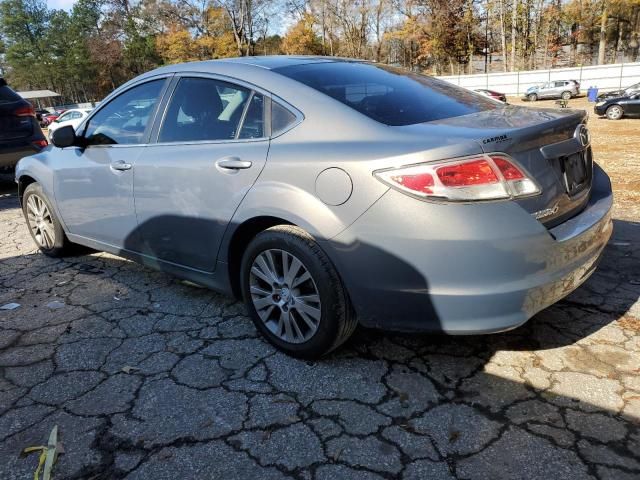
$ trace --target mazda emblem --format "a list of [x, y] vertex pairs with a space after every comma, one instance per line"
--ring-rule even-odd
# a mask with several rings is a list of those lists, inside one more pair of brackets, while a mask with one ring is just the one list
[[575, 137], [583, 147], [587, 147], [590, 143], [590, 136], [589, 132], [587, 128], [584, 124], [580, 124], [577, 128], [575, 133]]

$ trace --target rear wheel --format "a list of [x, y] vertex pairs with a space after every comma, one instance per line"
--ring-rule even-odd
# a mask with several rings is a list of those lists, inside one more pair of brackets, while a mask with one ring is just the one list
[[538, 100], [538, 95], [534, 93], [532, 93], [527, 96], [528, 100], [533, 102]]
[[280, 225], [261, 232], [251, 241], [244, 255], [241, 268], [243, 296], [256, 327], [273, 345], [291, 355], [304, 358], [317, 358], [331, 351], [348, 339], [355, 329], [357, 322], [353, 314], [343, 285], [330, 260], [309, 234], [296, 226]]
[[608, 119], [613, 120], [618, 120], [622, 118], [624, 113], [622, 108], [618, 105], [613, 105], [609, 107], [608, 107], [606, 111], [606, 115]]
[[22, 204], [23, 212], [33, 239], [42, 253], [49, 256], [56, 257], [71, 253], [72, 244], [67, 239], [61, 224], [54, 211], [40, 184], [38, 183], [31, 183], [24, 191]]
[[571, 98], [571, 92], [567, 91], [566, 91], [561, 94], [561, 99], [566, 100], [570, 100]]

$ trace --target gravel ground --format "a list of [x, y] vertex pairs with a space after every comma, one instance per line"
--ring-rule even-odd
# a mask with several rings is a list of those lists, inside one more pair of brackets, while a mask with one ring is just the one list
[[359, 329], [347, 345], [321, 362], [303, 362], [281, 355], [260, 339], [238, 302], [108, 254], [97, 254], [54, 260], [37, 253], [24, 225], [11, 177], [0, 176], [0, 305], [16, 301], [21, 307], [0, 313], [0, 479], [32, 479], [38, 456], [18, 457], [22, 447], [45, 444], [53, 425], [59, 426], [64, 450], [55, 467], [54, 479], [187, 479], [194, 478], [397, 479], [457, 478], [482, 479], [637, 479], [640, 475], [640, 222], [640, 175], [637, 168], [639, 120], [608, 121], [590, 118], [597, 158], [611, 174], [616, 188], [615, 231], [598, 271], [581, 289], [513, 332], [483, 337], [403, 336]]

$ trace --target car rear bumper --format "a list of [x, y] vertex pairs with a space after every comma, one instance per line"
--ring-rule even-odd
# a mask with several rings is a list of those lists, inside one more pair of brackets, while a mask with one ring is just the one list
[[438, 204], [419, 201], [391, 189], [351, 226], [324, 246], [343, 278], [360, 322], [365, 326], [402, 331], [441, 331], [452, 334], [471, 334], [496, 332], [518, 327], [536, 313], [571, 293], [592, 274], [612, 231], [610, 212], [613, 199], [610, 182], [606, 174], [596, 165], [590, 202], [581, 213], [560, 225], [548, 230], [513, 201], [469, 204]]
[[37, 153], [42, 149], [34, 145], [22, 143], [23, 144], [9, 144], [9, 145], [0, 143], [0, 168], [5, 167], [14, 167], [21, 158]]

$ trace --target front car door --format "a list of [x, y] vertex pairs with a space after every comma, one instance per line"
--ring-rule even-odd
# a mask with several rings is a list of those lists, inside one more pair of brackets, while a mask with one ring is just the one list
[[236, 209], [259, 175], [265, 163], [269, 146], [266, 110], [270, 107], [268, 97], [246, 85], [209, 76], [185, 75], [175, 79], [173, 93], [154, 132], [157, 142], [148, 146], [137, 161], [134, 190], [140, 236], [131, 248], [148, 256], [185, 267], [210, 272], [215, 270], [218, 249], [225, 230]]
[[121, 249], [137, 226], [133, 196], [133, 167], [148, 140], [154, 116], [167, 82], [167, 78], [156, 78], [136, 85], [120, 93], [101, 107], [87, 121], [79, 133], [83, 147], [55, 149], [54, 166], [55, 174], [54, 183], [55, 195], [61, 216], [71, 239], [84, 243], [88, 240]]

